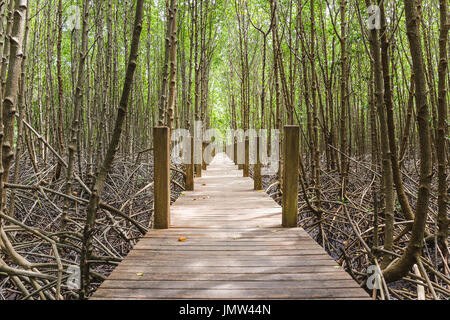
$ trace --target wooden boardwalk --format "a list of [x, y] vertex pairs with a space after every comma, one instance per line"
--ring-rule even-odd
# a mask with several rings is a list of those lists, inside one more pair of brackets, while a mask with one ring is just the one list
[[195, 192], [185, 192], [171, 208], [171, 230], [151, 230], [137, 245], [101, 286], [91, 299], [369, 299], [368, 294], [301, 228], [281, 229], [281, 207], [263, 192], [253, 191], [253, 181], [249, 178], [242, 178], [242, 172], [223, 154], [218, 154], [201, 178], [195, 180]]

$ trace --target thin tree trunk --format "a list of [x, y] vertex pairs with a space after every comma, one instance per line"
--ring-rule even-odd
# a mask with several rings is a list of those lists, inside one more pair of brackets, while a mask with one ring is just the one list
[[417, 5], [421, 5], [422, 1], [408, 0], [404, 0], [407, 32], [408, 40], [409, 38], [411, 56], [413, 64], [413, 71], [415, 75], [416, 87], [417, 123], [418, 123], [420, 154], [420, 161], [421, 159], [418, 197], [414, 221], [410, 240], [404, 252], [400, 258], [383, 271], [384, 277], [387, 282], [395, 281], [408, 274], [412, 267], [420, 257], [423, 244], [425, 227], [427, 218], [431, 184], [432, 173], [431, 142], [429, 120], [429, 111], [427, 101], [427, 93], [425, 75], [423, 54], [421, 45], [419, 25], [420, 21], [417, 8]]
[[80, 298], [85, 299], [89, 293], [89, 277], [90, 263], [88, 262], [92, 253], [92, 234], [95, 226], [95, 222], [103, 189], [106, 181], [107, 176], [110, 170], [115, 157], [122, 133], [122, 128], [126, 117], [129, 100], [138, 58], [140, 38], [142, 27], [143, 8], [144, 0], [137, 0], [134, 27], [130, 53], [126, 74], [125, 81], [113, 133], [111, 141], [109, 145], [105, 159], [97, 176], [89, 200], [87, 211], [87, 218], [83, 235], [83, 243], [80, 260], [81, 282]]
[[447, 183], [447, 146], [446, 137], [448, 124], [447, 123], [447, 84], [446, 80], [448, 73], [447, 47], [449, 27], [448, 14], [448, 0], [440, 0], [440, 25], [439, 48], [439, 61], [438, 74], [439, 78], [438, 93], [438, 118], [437, 139], [436, 148], [438, 164], [438, 235], [437, 233], [439, 247], [446, 258], [449, 256], [448, 244], [448, 240], [450, 221], [447, 211], [448, 204], [447, 203], [448, 196]]
[[[72, 188], [75, 165], [75, 158], [78, 145], [80, 126], [80, 122], [81, 108], [83, 100], [83, 89], [85, 82], [85, 68], [88, 52], [88, 44], [89, 40], [88, 37], [89, 27], [88, 23], [89, 17], [89, 0], [83, 0], [83, 10], [82, 17], [83, 21], [82, 26], [82, 35], [80, 56], [78, 68], [78, 77], [75, 92], [72, 124], [71, 128], [70, 141], [68, 145], [68, 163], [66, 181], [66, 195], [72, 195]], [[63, 215], [61, 223], [62, 230], [65, 230], [67, 223], [69, 207], [69, 202], [66, 198], [63, 210]], [[76, 30], [72, 31], [76, 33]]]
[[[26, 23], [26, 18], [28, 5], [27, 0], [15, 0], [14, 16], [10, 40], [10, 59], [8, 67], [8, 74], [5, 86], [5, 91], [2, 109], [2, 116], [3, 130], [0, 131], [0, 142], [2, 146], [2, 168], [0, 168], [0, 177], [1, 183], [0, 188], [2, 200], [2, 205], [0, 209], [2, 212], [6, 202], [6, 193], [2, 185], [8, 181], [11, 166], [14, 156], [14, 131], [17, 108], [17, 98], [19, 90], [19, 83], [21, 67], [24, 53], [22, 49]], [[1, 133], [3, 131], [3, 136]]]

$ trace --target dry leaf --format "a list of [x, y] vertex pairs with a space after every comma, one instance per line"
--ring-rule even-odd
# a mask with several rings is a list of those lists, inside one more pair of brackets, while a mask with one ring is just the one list
[[181, 237], [177, 240], [180, 242], [185, 242], [187, 239], [185, 237]]
[[144, 273], [137, 273], [136, 275], [140, 277], [144, 276]]

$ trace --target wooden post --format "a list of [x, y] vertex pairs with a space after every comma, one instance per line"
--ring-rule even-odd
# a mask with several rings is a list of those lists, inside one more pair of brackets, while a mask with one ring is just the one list
[[299, 126], [284, 126], [284, 137], [283, 152], [284, 156], [283, 175], [283, 195], [282, 202], [283, 206], [282, 211], [282, 226], [288, 228], [292, 228], [297, 227], [298, 217], [298, 181], [299, 159], [298, 155], [299, 153]]
[[257, 156], [256, 157], [256, 164], [254, 167], [254, 190], [262, 190], [262, 181], [261, 168], [260, 149], [260, 145], [261, 139], [259, 135], [256, 139], [257, 146], [256, 149]]
[[206, 148], [208, 144], [207, 142], [203, 142], [202, 145], [202, 170], [206, 170], [207, 169], [207, 165], [204, 158], [204, 153]]
[[191, 146], [190, 150], [191, 156], [191, 160], [189, 163], [185, 164], [186, 170], [186, 179], [185, 190], [188, 191], [194, 191], [194, 140], [191, 136]]
[[235, 137], [233, 137], [233, 160], [236, 166], [237, 164], [238, 166], [238, 157], [237, 153], [238, 151], [237, 138]]
[[170, 170], [169, 127], [155, 127], [154, 130], [154, 229], [168, 229], [170, 225]]
[[283, 193], [284, 188], [283, 190], [284, 178], [283, 179], [284, 171], [283, 172], [284, 165], [283, 161], [284, 153], [284, 141], [282, 136], [280, 134], [279, 149], [280, 150], [279, 154], [278, 165], [279, 163], [278, 169], [278, 173], [280, 184], [280, 189]]
[[[199, 148], [203, 149], [202, 148], [197, 146], [202, 144], [202, 141], [200, 140], [196, 140], [194, 139], [195, 146], [194, 149], [197, 153], [197, 151], [202, 154], [200, 154], [200, 159], [197, 159], [197, 160], [194, 165], [195, 175], [197, 177], [202, 177], [202, 164], [201, 164], [203, 157], [203, 152], [197, 149]], [[194, 160], [195, 162], [195, 159]], [[198, 163], [199, 162], [201, 163]]]
[[247, 136], [245, 139], [245, 162], [243, 170], [243, 177], [249, 177], [249, 161], [249, 139]]

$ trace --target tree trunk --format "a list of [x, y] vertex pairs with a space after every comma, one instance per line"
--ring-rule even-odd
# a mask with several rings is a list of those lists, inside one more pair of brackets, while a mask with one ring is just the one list
[[137, 0], [134, 27], [130, 53], [122, 94], [112, 137], [107, 152], [105, 159], [97, 176], [95, 182], [89, 201], [87, 209], [87, 218], [83, 235], [83, 243], [80, 260], [81, 282], [80, 298], [85, 299], [88, 294], [90, 263], [87, 261], [91, 258], [92, 250], [92, 237], [95, 225], [95, 222], [100, 201], [105, 182], [114, 160], [121, 137], [123, 124], [126, 117], [130, 94], [136, 69], [139, 50], [140, 37], [142, 29], [142, 21], [144, 0]]
[[2, 206], [0, 206], [2, 212], [6, 201], [6, 193], [2, 185], [9, 180], [10, 169], [14, 156], [14, 136], [15, 120], [17, 109], [17, 98], [19, 90], [19, 82], [23, 57], [24, 54], [22, 49], [26, 23], [27, 5], [27, 0], [15, 0], [14, 17], [10, 40], [10, 59], [8, 67], [8, 74], [5, 86], [5, 93], [1, 112], [2, 116], [3, 130], [0, 129], [0, 142], [2, 146], [2, 168], [0, 168], [0, 186]]
[[438, 244], [445, 258], [449, 257], [448, 240], [450, 221], [447, 211], [448, 192], [447, 187], [447, 147], [446, 143], [447, 127], [447, 86], [446, 79], [448, 75], [448, 62], [447, 57], [448, 53], [447, 48], [449, 26], [448, 15], [448, 0], [440, 0], [440, 25], [439, 48], [439, 61], [438, 74], [439, 78], [438, 93], [438, 117], [437, 140], [436, 146], [438, 165]]
[[420, 21], [417, 8], [417, 5], [421, 5], [422, 1], [408, 0], [404, 0], [407, 32], [415, 77], [416, 93], [417, 119], [419, 135], [420, 159], [421, 163], [420, 168], [419, 188], [416, 209], [411, 238], [406, 249], [400, 258], [384, 270], [384, 277], [387, 282], [395, 281], [408, 274], [412, 267], [420, 256], [423, 244], [424, 234], [427, 217], [432, 175], [431, 142], [429, 120], [429, 112], [427, 102], [427, 90], [426, 85], [423, 54], [421, 44], [419, 26]]

